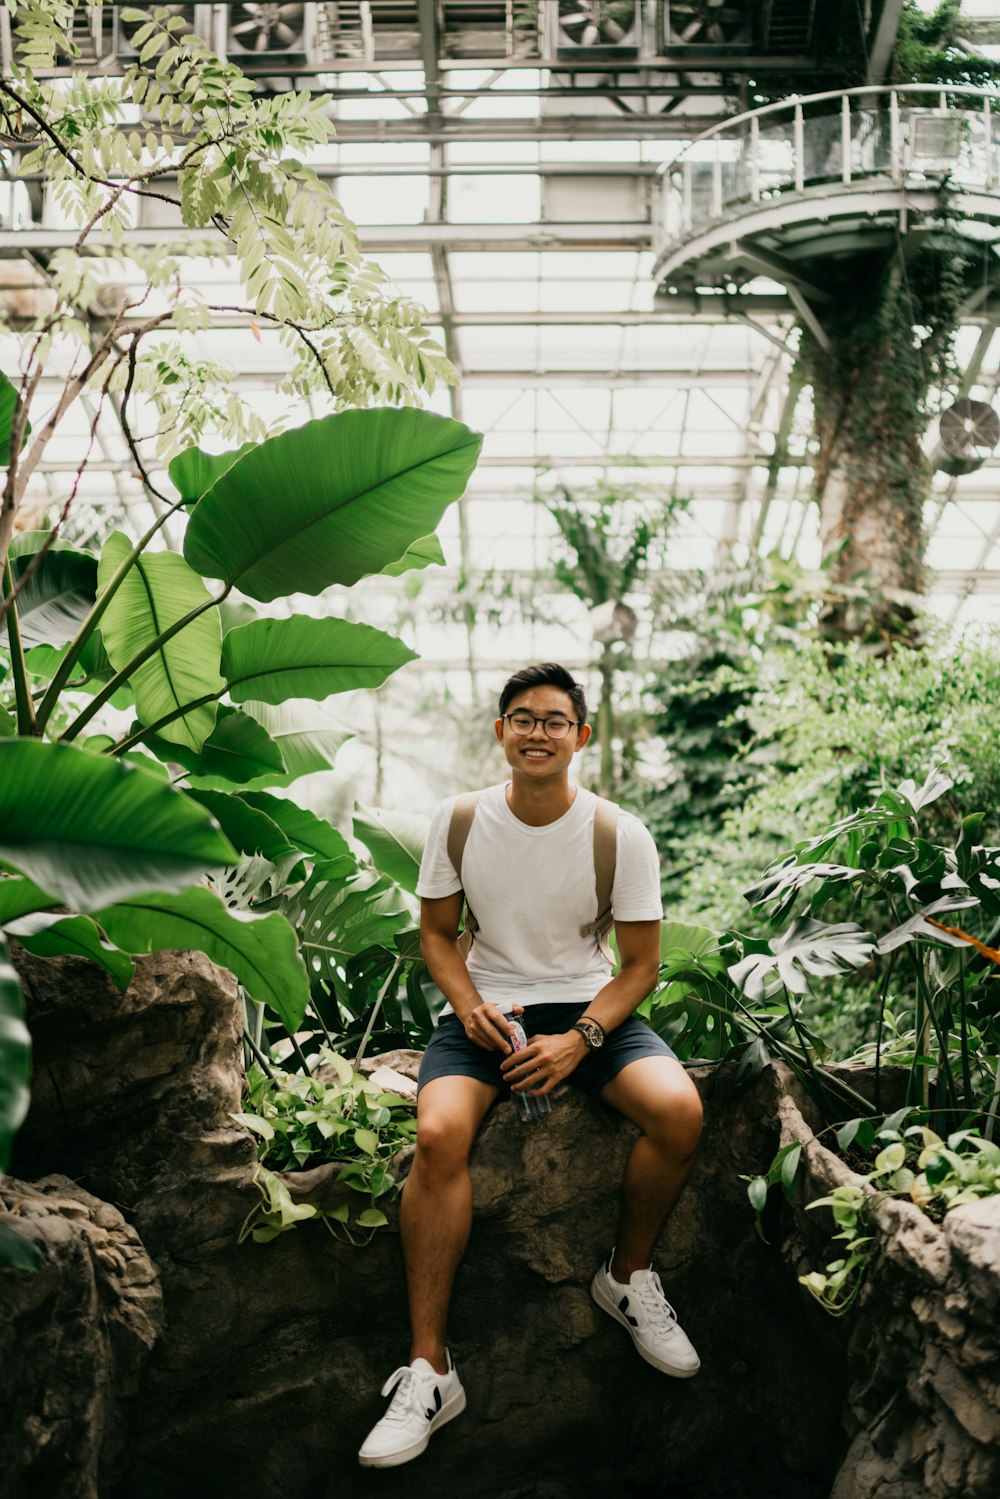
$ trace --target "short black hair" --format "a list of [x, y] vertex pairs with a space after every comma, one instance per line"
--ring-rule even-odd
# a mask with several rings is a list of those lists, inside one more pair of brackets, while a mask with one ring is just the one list
[[529, 666], [513, 674], [503, 686], [499, 700], [499, 714], [503, 716], [512, 700], [523, 692], [535, 687], [551, 685], [566, 693], [571, 698], [578, 723], [582, 725], [587, 722], [587, 705], [584, 689], [565, 668], [556, 663], [548, 662]]

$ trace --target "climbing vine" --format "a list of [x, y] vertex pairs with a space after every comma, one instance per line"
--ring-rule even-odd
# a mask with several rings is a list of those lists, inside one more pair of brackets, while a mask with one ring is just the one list
[[[921, 444], [937, 393], [954, 384], [953, 346], [969, 262], [961, 241], [945, 220], [940, 227], [939, 242], [908, 265], [901, 249], [882, 270], [870, 266], [870, 288], [837, 298], [822, 310], [822, 324], [829, 343], [825, 348], [810, 329], [802, 328], [796, 375], [812, 387], [816, 447], [814, 489], [821, 508], [833, 482], [839, 483], [846, 497], [832, 532], [839, 551], [831, 573], [836, 582], [851, 584], [872, 562], [856, 532], [860, 516], [875, 514], [890, 566], [878, 568], [879, 584], [919, 594], [924, 584], [924, 505], [929, 493], [931, 471]], [[864, 268], [855, 267], [854, 286], [865, 286]]]

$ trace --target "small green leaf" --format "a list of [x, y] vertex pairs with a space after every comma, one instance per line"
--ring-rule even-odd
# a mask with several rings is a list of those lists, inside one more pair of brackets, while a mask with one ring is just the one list
[[357, 1225], [362, 1228], [376, 1228], [384, 1226], [389, 1222], [386, 1216], [381, 1210], [373, 1207], [366, 1209], [359, 1214], [356, 1220]]
[[787, 1153], [781, 1163], [780, 1172], [780, 1180], [785, 1196], [789, 1201], [793, 1200], [794, 1190], [802, 1152], [802, 1146], [797, 1144]]
[[768, 1192], [768, 1185], [765, 1178], [758, 1176], [750, 1181], [747, 1190], [748, 1196], [755, 1213], [759, 1214], [763, 1211], [766, 1204]]

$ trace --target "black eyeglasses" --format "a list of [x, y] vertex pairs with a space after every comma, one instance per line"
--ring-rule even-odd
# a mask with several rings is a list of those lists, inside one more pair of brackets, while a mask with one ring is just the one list
[[536, 724], [541, 725], [547, 737], [557, 740], [565, 738], [573, 726], [579, 727], [580, 720], [571, 720], [561, 713], [539, 717], [527, 710], [516, 710], [512, 713], [500, 715], [510, 724], [512, 732], [518, 735], [526, 735], [532, 732]]

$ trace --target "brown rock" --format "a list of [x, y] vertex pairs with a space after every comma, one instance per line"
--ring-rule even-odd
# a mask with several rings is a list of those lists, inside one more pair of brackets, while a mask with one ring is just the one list
[[126, 1447], [135, 1398], [150, 1351], [163, 1329], [162, 1300], [157, 1271], [135, 1232], [114, 1209], [90, 1196], [65, 1177], [54, 1175], [31, 1186], [8, 1178], [0, 1186], [0, 1223], [41, 1248], [42, 1265], [37, 1272], [0, 1271], [3, 1314], [0, 1324], [0, 1461], [6, 1498], [97, 1499], [106, 1493]]

